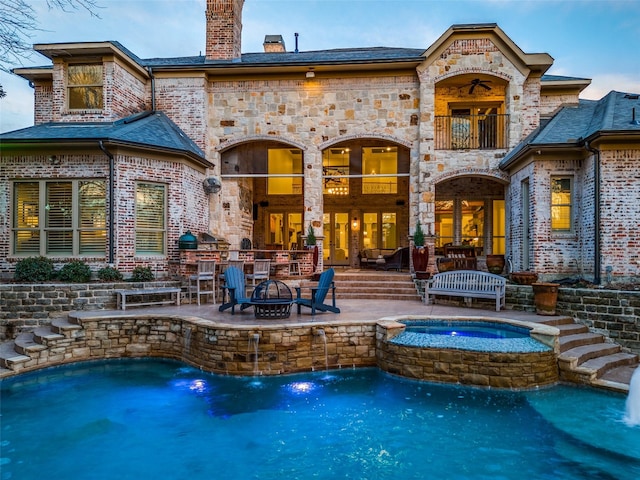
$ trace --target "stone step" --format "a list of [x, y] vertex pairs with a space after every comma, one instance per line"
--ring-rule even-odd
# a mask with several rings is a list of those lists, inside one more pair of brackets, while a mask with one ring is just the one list
[[63, 334], [61, 335], [68, 336], [66, 333], [70, 333], [82, 329], [82, 327], [76, 323], [75, 323], [67, 317], [59, 317], [52, 320], [51, 325], [51, 329], [53, 333]]
[[609, 369], [602, 373], [595, 383], [598, 386], [602, 386], [607, 387], [612, 385], [618, 389], [625, 389], [625, 385], [627, 391], [633, 374], [637, 368], [640, 368], [638, 365], [638, 357], [636, 354], [635, 357], [630, 363], [612, 368]]
[[586, 332], [588, 333], [579, 333], [567, 335], [561, 335], [559, 339], [560, 348], [560, 352], [564, 352], [574, 348], [586, 345], [591, 345], [605, 342], [603, 335]]
[[574, 319], [570, 316], [551, 316], [549, 317], [545, 316], [541, 316], [541, 320], [540, 323], [560, 328], [561, 327], [572, 328], [582, 324], [577, 324]]
[[574, 323], [572, 319], [572, 323], [568, 323], [557, 325], [552, 325], [559, 329], [561, 338], [563, 336], [567, 336], [584, 333], [589, 333], [589, 329], [585, 325], [578, 323]]
[[421, 297], [416, 294], [411, 295], [395, 294], [391, 295], [387, 292], [388, 293], [365, 293], [343, 294], [336, 294], [336, 299], [343, 299], [384, 300], [389, 300], [392, 296], [393, 300], [405, 301], [409, 301], [422, 302]]
[[591, 373], [594, 378], [600, 378], [606, 372], [615, 368], [627, 365], [631, 365], [637, 362], [637, 355], [622, 352], [618, 352], [608, 355], [600, 356], [586, 361], [579, 366], [577, 370], [580, 371], [582, 370]]
[[15, 346], [14, 348], [17, 353], [25, 355], [29, 355], [30, 352], [36, 352], [41, 351], [47, 349], [47, 346], [37, 342], [33, 332], [26, 332], [18, 335], [14, 340]]
[[43, 345], [49, 346], [53, 343], [58, 340], [64, 339], [65, 335], [58, 333], [53, 332], [51, 328], [47, 326], [48, 327], [39, 327], [35, 329], [33, 333], [34, 335], [35, 341]]
[[348, 284], [344, 286], [336, 286], [336, 293], [351, 293], [355, 292], [372, 293], [386, 293], [390, 296], [400, 293], [417, 295], [417, 289], [411, 285], [405, 286], [398, 286], [390, 285], [386, 286], [364, 287], [360, 287]]
[[558, 358], [560, 369], [571, 370], [576, 368], [589, 360], [599, 357], [618, 353], [621, 349], [620, 345], [609, 343], [601, 343], [597, 344], [580, 346], [573, 348], [561, 353]]
[[0, 367], [12, 370], [14, 370], [14, 366], [30, 361], [32, 357], [22, 354], [18, 353], [15, 348], [16, 344], [13, 340], [0, 344]]

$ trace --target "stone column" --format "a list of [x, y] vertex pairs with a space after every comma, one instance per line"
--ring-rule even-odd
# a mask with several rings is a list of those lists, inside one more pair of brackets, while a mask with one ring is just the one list
[[323, 200], [322, 177], [322, 154], [317, 148], [313, 147], [304, 152], [303, 166], [304, 174], [304, 228], [305, 236], [310, 224], [313, 227], [317, 241], [318, 251], [318, 263], [316, 271], [322, 271], [323, 265], [323, 245], [324, 241], [323, 230]]

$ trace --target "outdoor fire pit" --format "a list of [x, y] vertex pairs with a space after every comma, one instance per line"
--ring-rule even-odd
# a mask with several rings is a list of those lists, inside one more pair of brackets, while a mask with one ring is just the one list
[[274, 280], [267, 280], [256, 286], [251, 297], [251, 303], [254, 307], [254, 313], [256, 318], [288, 318], [290, 315], [291, 306], [293, 302], [292, 292], [286, 284], [280, 281]]

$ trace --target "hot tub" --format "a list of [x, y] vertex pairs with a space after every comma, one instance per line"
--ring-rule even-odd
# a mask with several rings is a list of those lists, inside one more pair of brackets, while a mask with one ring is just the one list
[[429, 381], [468, 384], [488, 387], [526, 389], [557, 383], [558, 379], [558, 369], [556, 355], [559, 332], [557, 328], [533, 323], [485, 318], [467, 318], [387, 317], [377, 324], [377, 344], [378, 366], [390, 373]]

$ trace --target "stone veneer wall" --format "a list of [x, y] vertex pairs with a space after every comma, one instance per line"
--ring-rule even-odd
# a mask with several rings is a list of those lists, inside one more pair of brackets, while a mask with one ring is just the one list
[[152, 287], [169, 287], [180, 286], [180, 282], [172, 281], [160, 281], [156, 282], [141, 283], [124, 282], [120, 283], [58, 284], [0, 284], [0, 340], [13, 338], [23, 331], [32, 330], [37, 327], [49, 325], [53, 318], [67, 316], [69, 312], [78, 311], [116, 309], [116, 295], [113, 290]]
[[[252, 326], [215, 324], [197, 318], [172, 315], [145, 315], [137, 314], [112, 317], [99, 314], [89, 315], [79, 313], [70, 315], [71, 323], [62, 323], [53, 329], [61, 334], [43, 338], [47, 348], [38, 345], [27, 352], [31, 360], [14, 363], [13, 371], [17, 373], [60, 364], [109, 358], [144, 357], [159, 357], [177, 359], [211, 372], [235, 375], [271, 375], [328, 368], [347, 368], [375, 366], [375, 324], [355, 324], [351, 323], [324, 325], [318, 322], [311, 324], [294, 326], [279, 324], [258, 327]], [[255, 348], [255, 336], [258, 335], [257, 354]], [[325, 337], [327, 355], [325, 360]]]
[[[592, 332], [601, 334], [634, 353], [640, 354], [640, 291], [630, 291], [578, 288], [559, 288], [556, 314], [569, 316], [588, 327]], [[506, 304], [514, 310], [535, 311], [533, 296], [533, 290], [531, 286], [524, 286], [508, 285], [506, 291]]]

